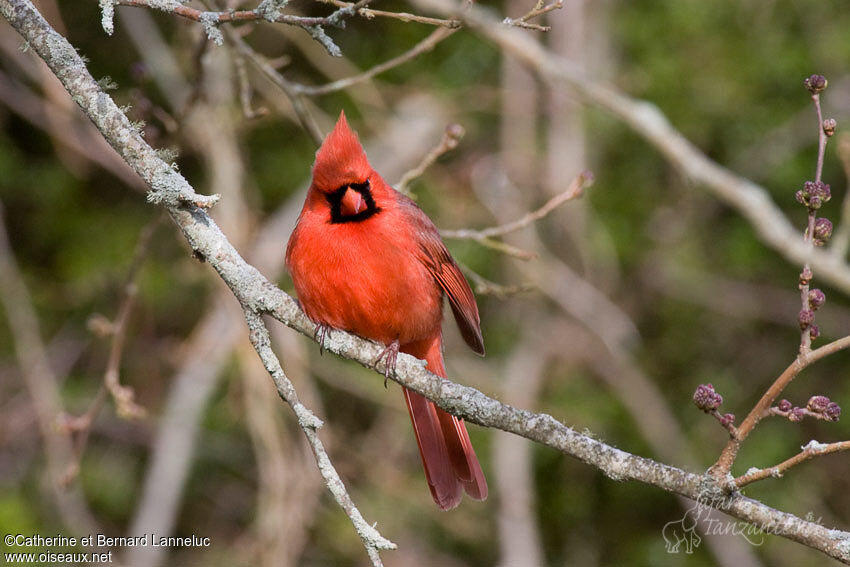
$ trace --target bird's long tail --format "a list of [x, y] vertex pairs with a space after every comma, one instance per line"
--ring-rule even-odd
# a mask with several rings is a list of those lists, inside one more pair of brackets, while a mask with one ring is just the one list
[[[463, 420], [443, 411], [426, 398], [410, 390], [403, 388], [428, 483], [434, 500], [441, 509], [449, 510], [459, 505], [464, 490], [472, 499], [485, 500], [488, 493], [487, 483], [472, 445]], [[425, 361], [430, 372], [446, 377], [441, 350], [441, 336], [433, 340], [413, 343], [399, 349]]]

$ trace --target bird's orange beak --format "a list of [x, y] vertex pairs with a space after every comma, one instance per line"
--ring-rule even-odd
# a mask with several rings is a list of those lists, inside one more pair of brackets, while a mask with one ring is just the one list
[[366, 204], [361, 193], [352, 188], [348, 187], [342, 197], [340, 211], [343, 216], [354, 216], [366, 208]]

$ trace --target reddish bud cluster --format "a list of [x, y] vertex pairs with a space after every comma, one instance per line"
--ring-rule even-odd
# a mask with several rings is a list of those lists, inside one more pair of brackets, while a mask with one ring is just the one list
[[828, 417], [830, 421], [838, 421], [840, 417], [841, 412], [841, 408], [839, 404], [835, 402], [830, 402], [827, 407], [824, 413], [826, 417]]
[[807, 403], [805, 408], [793, 406], [791, 402], [786, 399], [779, 400], [772, 413], [784, 416], [790, 421], [795, 422], [801, 422], [807, 415], [828, 421], [838, 421], [841, 413], [841, 407], [835, 402], [831, 401], [828, 397], [820, 395], [815, 395], [810, 398]]
[[816, 310], [823, 306], [825, 302], [825, 295], [822, 290], [816, 288], [809, 291], [808, 297], [809, 305], [812, 310]]
[[831, 188], [829, 184], [826, 184], [821, 181], [814, 182], [812, 181], [806, 181], [803, 188], [795, 193], [795, 197], [797, 201], [811, 209], [816, 210], [831, 199]]
[[828, 242], [832, 235], [833, 231], [833, 225], [827, 218], [819, 218], [815, 220], [815, 224], [813, 238], [815, 246], [823, 246]]
[[828, 119], [823, 120], [822, 127], [825, 135], [829, 137], [833, 136], [837, 127], [837, 120], [830, 118], [826, 118]]
[[820, 395], [810, 397], [806, 407], [811, 412], [822, 415], [827, 421], [838, 421], [841, 412], [841, 408], [836, 402], [832, 402], [828, 397]]
[[823, 413], [826, 409], [830, 401], [828, 397], [820, 395], [816, 395], [811, 397], [807, 403], [807, 409], [816, 413]]
[[693, 396], [693, 401], [696, 406], [703, 411], [710, 412], [717, 409], [723, 402], [722, 396], [714, 390], [712, 384], [700, 384], [697, 388]]
[[814, 312], [809, 309], [804, 309], [799, 312], [798, 319], [801, 330], [804, 330], [810, 327], [814, 321]]
[[804, 80], [804, 86], [810, 93], [814, 94], [818, 94], [827, 88], [828, 83], [827, 79], [823, 76], [818, 74], [814, 74]]

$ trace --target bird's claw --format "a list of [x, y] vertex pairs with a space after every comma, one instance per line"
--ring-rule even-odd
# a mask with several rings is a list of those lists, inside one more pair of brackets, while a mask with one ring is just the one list
[[384, 384], [386, 390], [387, 384], [391, 374], [395, 375], [398, 354], [400, 345], [397, 339], [391, 343], [377, 356], [373, 362], [375, 365], [385, 358], [385, 377]]
[[313, 338], [319, 343], [320, 351], [320, 355], [323, 354], [325, 339], [330, 329], [328, 325], [322, 323], [318, 323], [314, 331]]

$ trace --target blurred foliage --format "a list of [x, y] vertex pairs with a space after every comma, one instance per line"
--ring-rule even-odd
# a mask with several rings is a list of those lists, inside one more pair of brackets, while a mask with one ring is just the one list
[[[725, 441], [725, 433], [689, 402], [696, 384], [711, 382], [727, 399], [722, 409], [742, 417], [797, 351], [798, 271], [759, 241], [745, 221], [686, 180], [625, 125], [591, 108], [582, 111], [584, 145], [597, 181], [580, 206], [592, 212], [587, 235], [564, 237], [561, 224], [574, 217], [557, 213], [533, 231], [573, 242], [549, 241], [552, 251], [592, 278], [598, 265], [615, 265], [618, 276], [599, 285], [634, 321], [641, 335], [634, 358], [659, 389], [703, 468], [711, 465]], [[849, 125], [850, 12], [840, 0], [709, 2], [694, 0], [605, 1], [586, 3], [607, 51], [597, 73], [629, 94], [656, 103], [680, 131], [713, 159], [765, 186], [795, 224], [802, 227], [805, 214], [792, 195], [813, 173], [816, 148], [814, 112], [801, 80], [816, 71], [829, 77], [825, 113]], [[60, 388], [68, 412], [81, 414], [97, 393], [110, 343], [86, 330], [92, 313], [115, 317], [138, 233], [160, 213], [118, 178], [63, 148], [54, 136], [0, 104], [0, 194], [10, 238], [38, 314], [42, 337], [58, 355], [74, 358]], [[431, 504], [400, 397], [384, 391], [376, 375], [317, 353], [314, 344], [300, 338], [309, 352], [331, 454], [365, 516], [402, 549], [385, 555], [386, 564], [492, 565], [498, 561], [497, 494], [484, 505], [466, 501], [452, 514], [439, 513]], [[122, 381], [133, 387], [152, 417], [134, 423], [119, 419], [109, 403], [97, 420], [82, 462], [81, 486], [95, 515], [109, 535], [124, 535], [137, 504], [161, 414], [188, 336], [220, 297], [215, 274], [193, 258], [172, 225], [162, 223], [144, 263], [121, 366]], [[420, 91], [435, 97], [468, 132], [460, 148], [444, 157], [413, 185], [421, 205], [440, 226], [487, 226], [495, 221], [469, 189], [473, 167], [500, 151], [501, 58], [496, 48], [463, 30], [414, 61], [385, 73], [374, 83], [383, 100], [360, 101], [344, 93], [317, 99], [325, 123], [344, 108], [364, 139], [379, 138], [398, 101]], [[691, 556], [666, 554], [661, 529], [684, 514], [675, 497], [644, 485], [612, 482], [585, 465], [541, 447], [533, 447], [536, 511], [548, 564], [657, 565], [712, 565], [715, 560], [704, 544]], [[212, 537], [212, 549], [174, 551], [170, 565], [253, 565], [262, 552], [253, 533], [260, 473], [246, 422], [241, 366], [230, 364], [205, 413], [175, 532]], [[44, 457], [7, 321], [0, 316], [0, 530], [4, 533], [65, 533], [44, 483]], [[315, 148], [295, 121], [274, 112], [266, 118], [239, 123], [239, 144], [249, 172], [243, 192], [260, 220], [301, 197]], [[588, 361], [565, 354], [548, 364], [537, 407], [622, 449], [655, 456], [617, 392], [598, 379]], [[113, 37], [101, 30], [97, 1], [67, 2], [56, 1], [70, 41], [90, 59], [91, 74], [116, 81], [115, 100], [145, 114], [139, 98], [180, 118], [152, 79], [138, 73], [140, 58], [119, 19]], [[802, 465], [781, 479], [768, 479], [745, 492], [773, 506], [846, 529], [850, 526], [850, 461], [841, 453]], [[504, 298], [480, 297], [488, 359], [470, 362], [458, 341], [447, 344], [448, 367], [483, 378], [454, 377], [497, 394], [507, 360], [524, 341], [519, 322], [530, 305], [540, 304], [554, 317], [569, 318], [537, 291]], [[404, 51], [431, 32], [426, 26], [379, 19], [351, 21], [345, 30], [330, 30], [354, 69], [365, 69]], [[838, 423], [765, 421], [742, 450], [736, 472], [783, 461], [811, 438], [826, 442], [850, 437], [847, 419]], [[329, 496], [322, 493], [298, 565], [364, 565], [366, 560], [357, 536]], [[313, 62], [330, 59], [319, 46], [292, 39], [300, 30], [274, 30], [258, 25], [248, 40], [268, 57], [290, 56], [285, 76], [311, 84], [328, 80]], [[819, 363], [790, 386], [785, 396], [800, 405], [813, 393], [823, 393], [850, 409], [846, 352]], [[154, 115], [146, 115], [148, 139], [158, 147], [178, 147], [180, 169], [199, 191], [207, 190], [209, 171], [182, 129], [172, 132]], [[489, 279], [506, 284], [522, 283], [523, 264], [466, 241], [448, 243], [458, 259]], [[160, 12], [151, 14], [190, 82], [197, 79], [198, 25]], [[819, 554], [775, 536], [751, 550], [767, 565], [827, 564]], [[849, 299], [817, 282], [829, 299], [819, 322], [826, 341], [850, 330]], [[846, 184], [832, 141], [823, 174], [835, 198], [822, 212], [836, 220]], [[471, 433], [492, 487], [491, 434], [473, 426]], [[536, 204], [546, 199], [541, 178], [516, 181]], [[29, 82], [12, 61], [0, 60], [0, 71], [7, 79]], [[395, 471], [371, 466], [382, 453], [395, 458]], [[375, 3], [382, 10], [413, 10], [407, 3]], [[325, 14], [327, 8], [301, 2], [304, 13]], [[565, 22], [555, 17], [551, 35], [563, 33]], [[575, 249], [589, 251], [590, 265], [578, 259]], [[570, 336], [550, 336], [551, 342], [569, 344]], [[287, 407], [280, 406], [289, 430], [293, 428]], [[532, 120], [542, 130], [546, 114]], [[274, 106], [258, 95], [256, 105]]]

